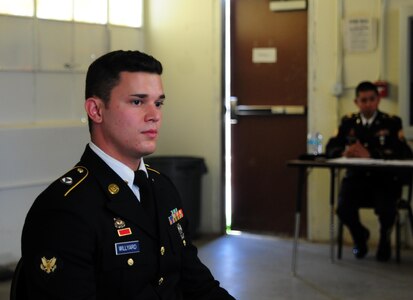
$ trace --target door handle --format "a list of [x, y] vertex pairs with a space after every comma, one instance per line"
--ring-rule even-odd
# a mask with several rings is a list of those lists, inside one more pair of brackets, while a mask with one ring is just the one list
[[233, 96], [230, 100], [231, 114], [231, 123], [236, 124], [238, 120], [238, 116], [258, 116], [281, 115], [306, 115], [306, 107], [302, 105], [277, 105], [273, 106], [269, 105], [238, 105], [238, 98]]

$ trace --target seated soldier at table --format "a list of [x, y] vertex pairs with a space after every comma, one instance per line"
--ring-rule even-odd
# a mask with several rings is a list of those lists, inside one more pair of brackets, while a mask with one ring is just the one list
[[[412, 157], [412, 153], [403, 136], [402, 123], [399, 117], [382, 112], [378, 108], [380, 100], [377, 88], [373, 83], [365, 81], [359, 84], [356, 89], [356, 97], [354, 101], [360, 112], [343, 117], [336, 136], [330, 139], [326, 147], [327, 157], [369, 158], [382, 159], [404, 159]], [[358, 211], [360, 207], [368, 205], [373, 207], [380, 223], [380, 238], [376, 256], [377, 261], [388, 261], [391, 256], [391, 250], [390, 235], [392, 227], [395, 221], [397, 200], [401, 194], [402, 178], [393, 173], [376, 171], [347, 170], [346, 175], [342, 182], [339, 197], [337, 213], [341, 221], [348, 227], [354, 243], [353, 254], [360, 259], [365, 257], [368, 252], [367, 242], [369, 238], [369, 231], [361, 224]]]

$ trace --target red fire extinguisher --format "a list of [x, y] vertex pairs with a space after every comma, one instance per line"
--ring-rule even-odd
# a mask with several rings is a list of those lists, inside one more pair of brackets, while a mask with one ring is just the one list
[[383, 81], [379, 80], [374, 83], [377, 87], [379, 94], [380, 97], [387, 97], [389, 93], [389, 83], [387, 81]]

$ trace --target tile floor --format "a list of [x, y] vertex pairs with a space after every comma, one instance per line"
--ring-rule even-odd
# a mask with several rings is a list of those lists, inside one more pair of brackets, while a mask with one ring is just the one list
[[213, 273], [230, 292], [239, 300], [255, 299], [263, 300], [286, 299], [413, 299], [413, 250], [404, 250], [401, 255], [402, 261], [399, 265], [393, 260], [387, 263], [380, 263], [375, 260], [374, 253], [374, 248], [364, 260], [357, 260], [353, 258], [350, 247], [343, 248], [343, 260], [331, 263], [329, 245], [300, 242], [299, 247], [296, 276], [292, 275], [291, 264], [292, 240], [246, 234], [239, 236], [224, 236], [203, 245], [200, 249], [200, 255], [205, 263], [210, 267]]
[[[201, 259], [208, 265], [215, 276], [227, 290], [239, 300], [310, 299], [366, 299], [394, 300], [413, 299], [413, 250], [402, 250], [402, 262], [398, 265], [394, 259], [387, 263], [376, 262], [374, 255], [375, 249], [371, 249], [371, 253], [363, 260], [356, 260], [352, 256], [350, 247], [345, 247], [342, 260], [331, 263], [329, 255], [329, 244], [317, 244], [300, 241], [299, 247], [296, 276], [292, 275], [291, 264], [292, 241], [288, 239], [248, 234], [237, 236], [230, 235], [213, 238], [206, 238], [196, 241]], [[10, 282], [0, 282], [0, 300], [9, 299]]]

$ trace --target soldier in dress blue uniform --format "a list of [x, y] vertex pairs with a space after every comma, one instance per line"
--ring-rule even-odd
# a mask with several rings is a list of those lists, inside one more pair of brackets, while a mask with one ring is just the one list
[[222, 288], [199, 258], [188, 231], [188, 222], [176, 188], [167, 177], [144, 164], [143, 157], [154, 152], [162, 118], [161, 108], [165, 100], [161, 79], [162, 65], [153, 57], [137, 51], [114, 51], [99, 58], [89, 66], [86, 81], [86, 95], [85, 108], [88, 115], [91, 138], [79, 163], [49, 186], [35, 201], [26, 218], [22, 236], [22, 269], [29, 299], [150, 299], [187, 300], [206, 299], [235, 299]]
[[[360, 112], [343, 117], [337, 135], [330, 139], [326, 147], [326, 153], [328, 157], [370, 158], [383, 159], [403, 159], [412, 157], [412, 153], [403, 136], [401, 119], [378, 110], [380, 99], [377, 88], [372, 82], [362, 82], [357, 86], [355, 103]], [[348, 227], [354, 242], [353, 252], [356, 258], [364, 258], [368, 252], [367, 243], [370, 231], [361, 224], [358, 211], [361, 206], [370, 205], [374, 207], [380, 223], [380, 238], [376, 256], [377, 261], [388, 261], [391, 255], [390, 232], [395, 220], [396, 212], [396, 202], [401, 193], [402, 177], [397, 174], [386, 172], [377, 172], [348, 170], [342, 182], [339, 198], [337, 213], [342, 222]]]

